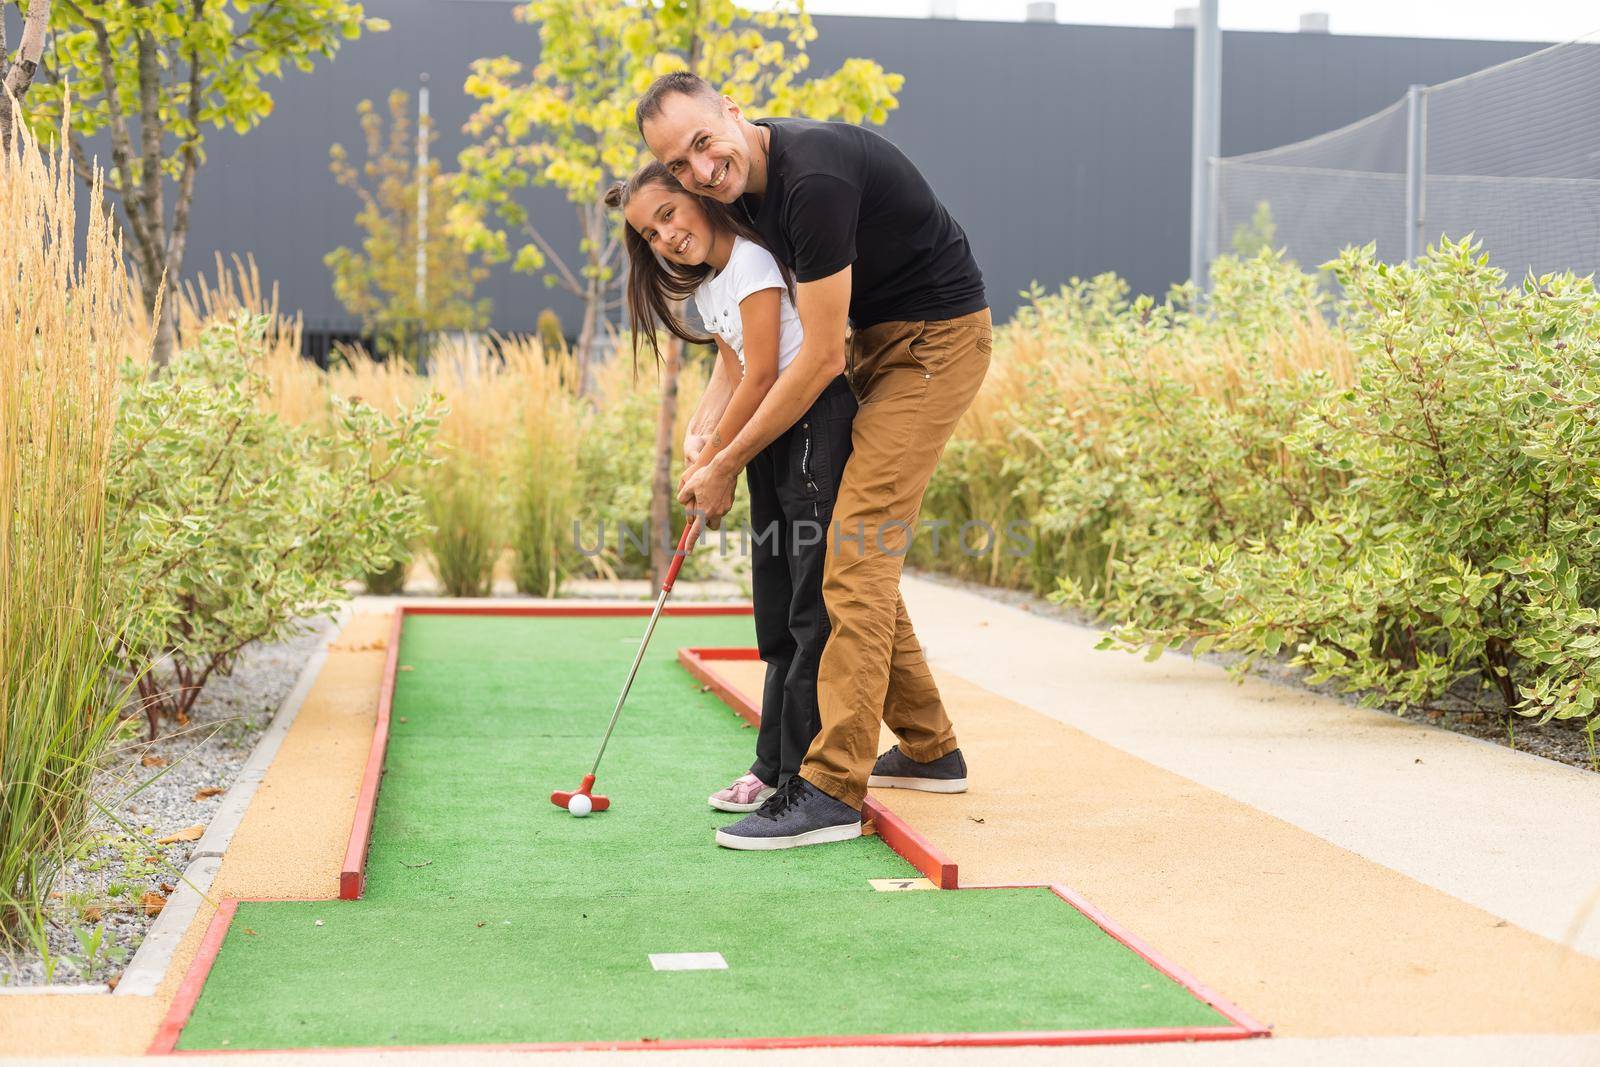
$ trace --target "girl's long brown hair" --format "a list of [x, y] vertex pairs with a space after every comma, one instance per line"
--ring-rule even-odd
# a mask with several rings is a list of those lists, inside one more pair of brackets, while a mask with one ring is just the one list
[[[624, 223], [624, 242], [629, 264], [627, 299], [636, 366], [642, 337], [658, 361], [662, 359], [657, 332], [661, 328], [689, 344], [713, 344], [714, 338], [693, 332], [672, 310], [673, 303], [688, 299], [712, 271], [711, 265], [685, 266], [660, 259], [638, 231]], [[706, 215], [714, 232], [731, 233], [766, 248], [765, 243], [757, 232], [729, 207], [709, 198], [693, 197], [661, 163], [653, 160], [639, 169], [629, 180], [615, 182], [602, 198], [609, 208], [623, 209], [640, 190], [654, 184], [692, 197]], [[779, 269], [792, 300], [794, 296], [794, 280], [790, 268], [780, 262]]]

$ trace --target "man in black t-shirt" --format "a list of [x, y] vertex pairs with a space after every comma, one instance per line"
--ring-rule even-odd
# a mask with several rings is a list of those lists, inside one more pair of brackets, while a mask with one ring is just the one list
[[[849, 839], [860, 834], [860, 811], [868, 785], [950, 793], [966, 789], [966, 768], [951, 725], [900, 596], [899, 578], [926, 487], [952, 431], [980, 387], [990, 359], [991, 323], [981, 275], [964, 234], [911, 161], [883, 136], [855, 125], [783, 118], [748, 121], [737, 104], [691, 73], [658, 78], [636, 106], [637, 125], [653, 153], [690, 192], [742, 210], [775, 256], [792, 268], [798, 285], [795, 302], [805, 334], [801, 350], [733, 441], [706, 443], [714, 457], [685, 481], [679, 499], [716, 525], [731, 507], [736, 475], [761, 448], [794, 425], [837, 374], [846, 373], [861, 404], [852, 431], [853, 451], [836, 494], [822, 586], [832, 628], [817, 675], [821, 726], [798, 773], [752, 815], [717, 832], [718, 845], [760, 851]], [[718, 419], [734, 383], [714, 378], [690, 429], [694, 435]], [[900, 742], [874, 761], [881, 722], [890, 725]]]

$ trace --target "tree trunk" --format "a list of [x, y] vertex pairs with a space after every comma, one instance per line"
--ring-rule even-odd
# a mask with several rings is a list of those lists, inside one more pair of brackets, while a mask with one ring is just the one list
[[[674, 337], [667, 346], [661, 379], [650, 517], [651, 549], [651, 567], [654, 584], [659, 589], [670, 566], [676, 540], [672, 526], [672, 504], [675, 498], [672, 471], [678, 392], [678, 381], [684, 346], [682, 341]], [[681, 315], [681, 304], [674, 306], [674, 314]]]
[[30, 87], [41, 57], [50, 18], [52, 0], [33, 0], [26, 15], [16, 61], [9, 62], [4, 27], [4, 1], [0, 0], [0, 148], [9, 152], [13, 144], [14, 130], [19, 118], [16, 108]]
[[597, 335], [597, 320], [604, 297], [604, 288], [595, 278], [589, 277], [585, 286], [583, 316], [575, 350], [575, 368], [579, 395], [587, 395], [589, 391], [591, 358]]

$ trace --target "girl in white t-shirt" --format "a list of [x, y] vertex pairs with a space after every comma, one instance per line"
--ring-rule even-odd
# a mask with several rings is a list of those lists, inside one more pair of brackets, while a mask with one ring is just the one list
[[[689, 194], [660, 163], [651, 163], [607, 192], [604, 202], [623, 211], [629, 267], [627, 291], [635, 354], [646, 344], [659, 360], [658, 328], [693, 344], [716, 343], [719, 359], [684, 442], [687, 478], [736, 436], [800, 349], [803, 333], [793, 301], [793, 277], [760, 242], [758, 235], [726, 205]], [[749, 462], [745, 473], [750, 499], [753, 602], [758, 649], [767, 666], [756, 758], [749, 771], [708, 798], [712, 807], [731, 812], [753, 812], [797, 771], [818, 728], [817, 670], [830, 627], [822, 596], [822, 574], [835, 496], [849, 453], [856, 402], [843, 375], [831, 383], [803, 417]], [[692, 299], [710, 337], [696, 332], [674, 314], [674, 304]]]

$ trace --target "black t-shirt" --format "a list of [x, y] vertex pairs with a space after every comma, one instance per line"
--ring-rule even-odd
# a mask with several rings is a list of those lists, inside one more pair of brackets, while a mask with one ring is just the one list
[[853, 264], [849, 317], [856, 329], [891, 320], [946, 320], [987, 307], [983, 280], [964, 233], [912, 162], [891, 141], [872, 131], [852, 124], [787, 118], [757, 120], [770, 131], [766, 190], [762, 196], [745, 195], [740, 203], [771, 252], [793, 270], [798, 283], [825, 278]]

